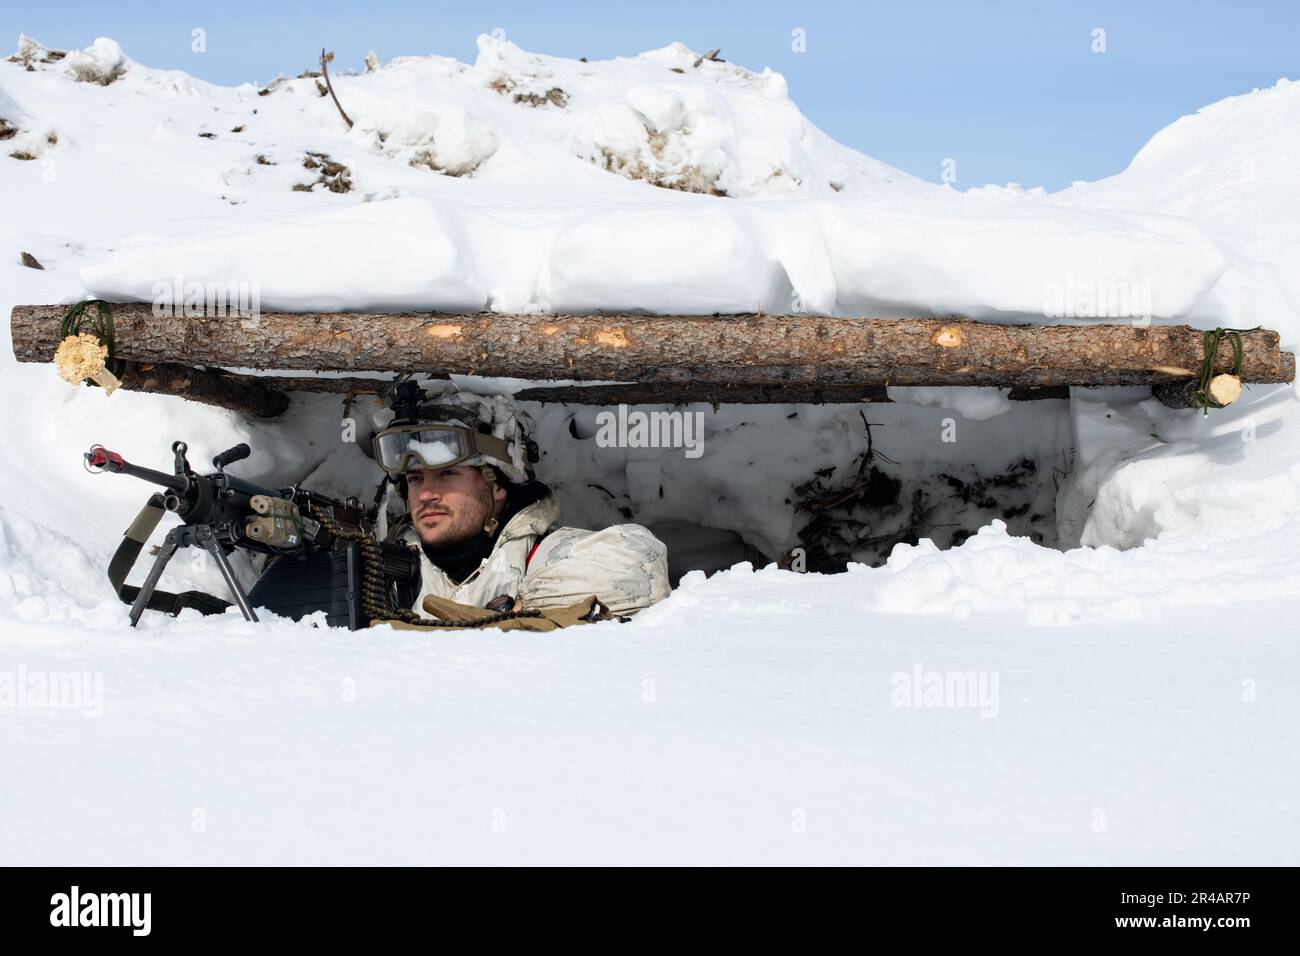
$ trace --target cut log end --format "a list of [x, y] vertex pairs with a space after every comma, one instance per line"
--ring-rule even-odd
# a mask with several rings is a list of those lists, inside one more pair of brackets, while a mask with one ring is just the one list
[[1153, 390], [1154, 396], [1169, 408], [1201, 408], [1207, 404], [1214, 408], [1223, 408], [1237, 401], [1242, 391], [1242, 380], [1234, 375], [1225, 373], [1214, 376], [1209, 383], [1204, 397], [1201, 392], [1198, 380], [1157, 385]]
[[1221, 407], [1231, 404], [1239, 398], [1242, 390], [1242, 382], [1237, 376], [1229, 374], [1220, 374], [1212, 378], [1209, 384], [1208, 391], [1211, 402]]

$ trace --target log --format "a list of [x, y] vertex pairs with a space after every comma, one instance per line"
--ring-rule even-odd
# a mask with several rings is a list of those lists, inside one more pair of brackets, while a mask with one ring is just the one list
[[171, 363], [148, 364], [127, 360], [118, 375], [123, 389], [171, 395], [240, 412], [257, 417], [275, 417], [287, 409], [289, 401], [285, 394], [267, 386], [254, 377], [229, 374], [219, 369], [198, 369]]
[[[513, 394], [517, 400], [544, 403], [612, 406], [620, 404], [635, 405], [705, 403], [714, 405], [731, 404], [784, 404], [887, 403], [891, 401], [884, 386], [861, 386], [801, 384], [752, 385], [715, 385], [707, 383], [679, 384], [636, 384], [545, 387], [527, 388]], [[1069, 386], [1015, 387], [1010, 390], [1008, 398], [1014, 401], [1027, 401], [1070, 398]]]
[[[1198, 379], [1184, 382], [1159, 384], [1153, 388], [1153, 395], [1169, 408], [1203, 408], [1203, 402]], [[1239, 397], [1242, 390], [1242, 381], [1236, 376], [1224, 373], [1211, 378], [1208, 387], [1209, 407], [1222, 408], [1236, 401]]]
[[[1187, 326], [1134, 326], [1130, 324], [1007, 326], [938, 318], [896, 320], [797, 316], [597, 316], [409, 313], [391, 314], [336, 313], [233, 315], [157, 319], [148, 304], [113, 305], [117, 357], [143, 362], [292, 370], [440, 372], [537, 380], [608, 380], [654, 384], [873, 386], [1068, 386], [1151, 385], [1194, 378], [1201, 368], [1202, 333]], [[12, 348], [19, 361], [50, 362], [56, 347], [64, 305], [19, 305], [11, 313]], [[1242, 381], [1280, 384], [1294, 379], [1295, 355], [1280, 350], [1276, 331], [1243, 332]], [[1232, 369], [1232, 345], [1224, 338], [1216, 352], [1215, 369]]]
[[880, 403], [890, 401], [883, 386], [850, 386], [838, 385], [820, 386], [810, 383], [749, 385], [697, 383], [670, 384], [653, 383], [645, 384], [539, 387], [524, 389], [513, 394], [516, 400], [544, 403], [588, 405], [642, 405], [706, 403], [715, 405], [728, 404], [781, 404]]
[[175, 363], [151, 364], [124, 361], [120, 377], [120, 387], [127, 390], [170, 395], [234, 410], [261, 417], [274, 417], [288, 408], [290, 392], [308, 392], [358, 396], [362, 395], [383, 396], [391, 386], [391, 379], [326, 376], [247, 375], [216, 368], [202, 369]]
[[[199, 369], [172, 363], [149, 365], [126, 362], [119, 387], [127, 390], [165, 394], [214, 405], [261, 417], [275, 417], [287, 408], [293, 392], [325, 393], [352, 396], [385, 396], [392, 380], [350, 377], [248, 375], [217, 369]], [[714, 385], [706, 384], [648, 384], [536, 387], [514, 393], [515, 399], [545, 404], [612, 405], [755, 404], [779, 404], [890, 403], [885, 386], [821, 386], [801, 383], [778, 385]], [[1070, 387], [1012, 387], [1008, 396], [1012, 401], [1069, 400]]]
[[365, 395], [386, 396], [391, 380], [350, 377], [247, 375], [219, 369], [200, 369], [173, 363], [148, 364], [125, 362], [119, 387], [128, 390], [170, 395], [230, 409], [259, 417], [274, 417], [287, 410], [292, 392], [309, 392], [356, 396]]
[[[391, 385], [391, 380], [348, 377], [248, 375], [216, 369], [198, 369], [176, 364], [148, 365], [127, 362], [120, 387], [127, 390], [165, 394], [224, 407], [261, 417], [274, 417], [287, 408], [292, 392], [383, 396]], [[513, 393], [519, 401], [562, 404], [611, 406], [615, 405], [756, 404], [891, 403], [884, 386], [821, 386], [801, 383], [781, 385], [710, 385], [706, 383], [679, 385], [648, 384], [536, 387]], [[1069, 400], [1070, 387], [1012, 387], [1008, 396], [1011, 401]]]
[[384, 395], [392, 384], [393, 378], [382, 379], [339, 376], [296, 376], [272, 374], [249, 375], [233, 372], [226, 372], [231, 376], [284, 392], [305, 392], [362, 395]]

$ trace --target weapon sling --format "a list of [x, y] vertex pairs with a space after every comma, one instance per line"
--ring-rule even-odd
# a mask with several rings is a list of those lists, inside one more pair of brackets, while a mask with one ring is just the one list
[[[153, 493], [125, 532], [123, 540], [118, 546], [108, 567], [108, 579], [119, 597], [125, 604], [134, 604], [141, 588], [124, 583], [143, 547], [157, 526], [166, 510], [161, 493]], [[175, 616], [184, 608], [193, 608], [205, 615], [222, 614], [232, 603], [205, 592], [192, 590], [176, 594], [155, 589], [144, 606], [148, 609], [162, 611]]]

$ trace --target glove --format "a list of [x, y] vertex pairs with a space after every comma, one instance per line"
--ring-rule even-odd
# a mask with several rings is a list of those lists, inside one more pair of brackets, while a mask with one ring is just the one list
[[423, 631], [432, 630], [487, 629], [518, 630], [539, 632], [550, 631], [570, 626], [606, 620], [626, 620], [613, 615], [593, 595], [566, 607], [501, 613], [460, 603], [431, 595], [424, 598], [423, 609], [438, 620], [424, 624], [415, 624], [398, 620], [376, 620], [371, 625], [388, 624], [398, 629]]

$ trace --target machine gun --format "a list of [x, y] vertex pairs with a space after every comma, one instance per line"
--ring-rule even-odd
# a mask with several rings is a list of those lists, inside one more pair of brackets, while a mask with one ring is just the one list
[[[96, 445], [84, 454], [84, 466], [92, 473], [113, 472], [143, 479], [166, 489], [153, 494], [130, 527], [109, 566], [108, 578], [123, 601], [131, 604], [130, 621], [135, 627], [146, 608], [174, 614], [189, 606], [205, 614], [222, 614], [231, 603], [197, 590], [174, 594], [156, 589], [167, 563], [181, 547], [199, 547], [211, 554], [245, 619], [256, 622], [255, 605], [296, 619], [324, 609], [328, 624], [358, 629], [398, 608], [409, 608], [419, 587], [418, 554], [409, 547], [376, 541], [372, 518], [354, 497], [342, 502], [294, 486], [271, 490], [227, 473], [224, 468], [251, 455], [250, 446], [241, 443], [213, 458], [214, 474], [200, 475], [191, 470], [184, 441], [173, 443], [174, 474], [129, 464], [121, 455]], [[143, 547], [165, 512], [178, 514], [183, 523], [168, 532], [142, 587], [126, 586], [125, 579]], [[227, 559], [234, 547], [271, 555], [271, 562], [253, 588], [246, 593]]]

